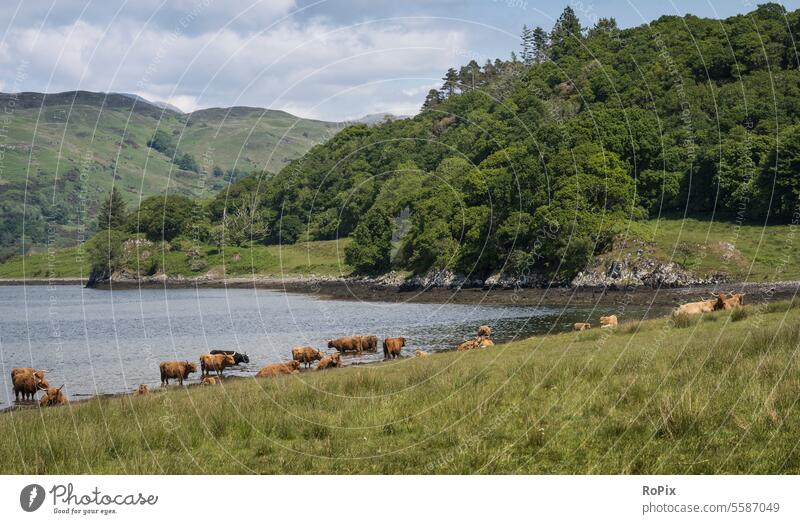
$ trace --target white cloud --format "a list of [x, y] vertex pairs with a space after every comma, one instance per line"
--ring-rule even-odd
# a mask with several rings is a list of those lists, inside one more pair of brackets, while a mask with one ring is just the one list
[[[26, 89], [52, 92], [79, 89], [98, 91], [135, 92], [149, 99], [165, 101], [186, 110], [215, 106], [247, 105], [283, 109], [298, 115], [333, 120], [352, 115], [385, 111], [415, 113], [428, 89], [435, 85], [452, 61], [451, 48], [469, 48], [465, 33], [453, 28], [416, 21], [397, 20], [338, 27], [319, 20], [302, 23], [289, 20], [261, 33], [224, 29], [216, 32], [194, 34], [160, 30], [129, 20], [120, 20], [108, 28], [80, 20], [71, 24], [39, 30], [34, 27], [13, 27], [7, 35], [0, 59], [0, 77], [8, 83], [7, 76], [22, 59], [29, 62]], [[284, 1], [282, 10], [292, 3]]]

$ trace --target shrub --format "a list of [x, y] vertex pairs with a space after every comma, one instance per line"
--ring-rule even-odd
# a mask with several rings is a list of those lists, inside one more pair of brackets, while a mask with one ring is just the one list
[[696, 321], [693, 316], [685, 313], [681, 313], [672, 315], [671, 322], [675, 328], [686, 328], [692, 326]]
[[747, 318], [749, 314], [748, 309], [739, 307], [733, 310], [730, 317], [732, 322], [736, 322]]

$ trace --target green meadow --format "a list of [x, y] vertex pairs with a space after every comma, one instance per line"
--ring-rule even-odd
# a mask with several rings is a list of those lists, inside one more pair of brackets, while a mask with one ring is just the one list
[[0, 414], [0, 471], [19, 474], [136, 473], [458, 473], [683, 474], [738, 473], [769, 474], [800, 473], [800, 358], [800, 303], [781, 302], [690, 318], [663, 318], [621, 325], [615, 330], [597, 330], [537, 337], [484, 350], [455, 352], [276, 378], [228, 380], [216, 387], [168, 387], [143, 397], [123, 396], [99, 398], [62, 407], [23, 409]]

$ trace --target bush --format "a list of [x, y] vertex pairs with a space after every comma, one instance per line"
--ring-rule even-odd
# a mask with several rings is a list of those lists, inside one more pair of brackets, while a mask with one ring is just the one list
[[736, 322], [744, 319], [748, 317], [749, 313], [747, 309], [739, 307], [733, 310], [731, 314], [731, 321]]
[[187, 197], [176, 195], [168, 195], [167, 197], [153, 196], [142, 201], [137, 212], [132, 218], [131, 227], [134, 231], [143, 233], [149, 240], [154, 241], [164, 240], [169, 241], [182, 234], [188, 234], [193, 217], [195, 204]]
[[695, 317], [691, 315], [684, 313], [680, 313], [672, 315], [671, 322], [675, 328], [686, 328], [692, 326], [696, 321]]

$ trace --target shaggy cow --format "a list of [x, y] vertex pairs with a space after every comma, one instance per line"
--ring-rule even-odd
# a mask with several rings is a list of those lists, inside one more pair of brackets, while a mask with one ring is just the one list
[[483, 348], [487, 347], [494, 346], [493, 342], [490, 338], [486, 337], [479, 337], [476, 339], [479, 347]]
[[479, 337], [490, 337], [492, 334], [492, 328], [486, 325], [483, 325], [478, 328], [478, 333], [477, 333]]
[[293, 360], [286, 363], [280, 364], [270, 364], [263, 367], [256, 375], [256, 377], [266, 377], [299, 373], [300, 361]]
[[201, 372], [202, 377], [210, 375], [212, 371], [219, 375], [227, 367], [236, 366], [236, 361], [233, 355], [229, 354], [218, 354], [214, 355], [210, 354], [205, 354], [200, 356]]
[[145, 384], [140, 384], [137, 389], [136, 391], [135, 389], [134, 395], [139, 396], [143, 396], [149, 394], [149, 389], [147, 385]]
[[673, 315], [692, 315], [712, 312], [720, 308], [720, 299], [712, 300], [708, 300], [683, 304], [676, 309], [673, 313]]
[[56, 406], [66, 404], [67, 400], [61, 391], [64, 386], [60, 386], [62, 387], [56, 388], [51, 387], [47, 389], [46, 393], [40, 400], [40, 406], [45, 407]]
[[338, 352], [343, 353], [350, 351], [352, 352], [361, 353], [362, 349], [362, 337], [357, 336], [355, 337], [350, 337], [340, 338], [328, 341], [327, 347], [336, 349]]
[[608, 316], [601, 316], [599, 320], [600, 320], [601, 328], [615, 328], [618, 324], [618, 320], [616, 315], [610, 315]]
[[417, 349], [415, 352], [415, 356], [422, 358], [425, 358], [429, 356], [429, 353], [420, 349]]
[[216, 377], [208, 376], [204, 376], [201, 381], [201, 385], [205, 386], [212, 385], [216, 385], [219, 383]]
[[716, 310], [722, 309], [723, 310], [730, 310], [738, 308], [744, 306], [743, 302], [744, 294], [733, 294], [727, 295], [727, 297], [725, 293], [720, 293], [716, 302], [715, 307]]
[[385, 359], [393, 359], [399, 357], [402, 349], [406, 343], [406, 339], [403, 337], [397, 337], [393, 338], [388, 338], [384, 339], [383, 344], [383, 351]]
[[476, 337], [476, 339], [466, 340], [468, 341], [463, 342], [456, 347], [456, 351], [464, 351], [473, 349], [479, 347], [479, 341]]
[[245, 364], [249, 364], [250, 360], [248, 355], [245, 353], [240, 353], [235, 351], [221, 350], [213, 350], [209, 353], [212, 355], [224, 354], [233, 356], [235, 360], [236, 365], [243, 363]]
[[13, 387], [15, 395], [17, 402], [21, 393], [23, 400], [33, 400], [37, 391], [42, 390], [46, 390], [50, 387], [48, 383], [44, 378], [44, 371], [38, 370], [31, 368], [13, 368], [11, 374]]
[[574, 331], [582, 331], [590, 329], [591, 327], [590, 323], [580, 322], [574, 324], [574, 328], [573, 326]]
[[314, 348], [309, 347], [298, 346], [292, 349], [292, 359], [304, 363], [306, 368], [310, 367], [314, 361], [321, 360], [325, 357], [324, 353]]
[[361, 339], [361, 345], [362, 351], [368, 352], [375, 353], [377, 352], [378, 344], [378, 338], [373, 335], [368, 336], [364, 336], [360, 337]]
[[180, 385], [183, 385], [183, 380], [187, 379], [189, 374], [197, 371], [197, 366], [193, 363], [186, 361], [166, 361], [159, 364], [162, 385], [168, 385], [168, 379], [177, 379]]
[[338, 352], [334, 352], [331, 356], [326, 356], [317, 364], [316, 369], [318, 371], [330, 368], [337, 368], [342, 367], [340, 355]]

